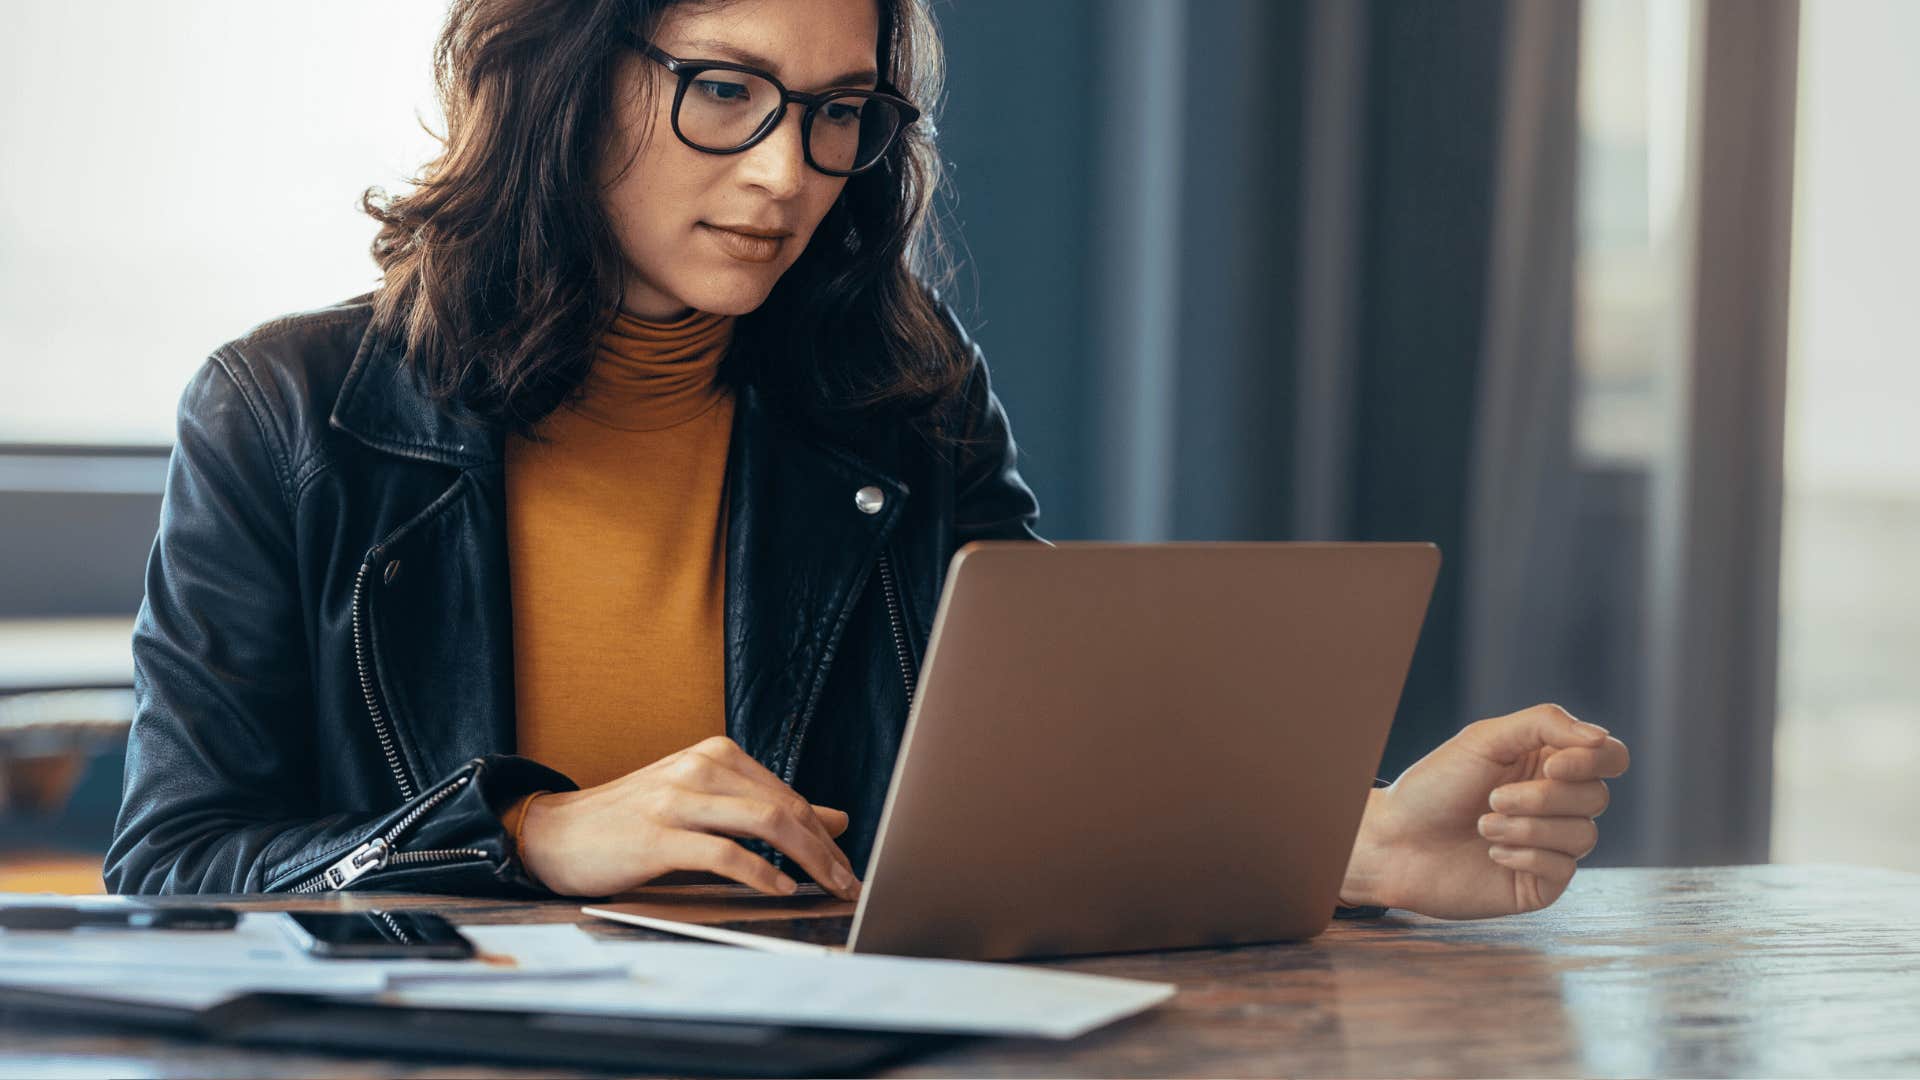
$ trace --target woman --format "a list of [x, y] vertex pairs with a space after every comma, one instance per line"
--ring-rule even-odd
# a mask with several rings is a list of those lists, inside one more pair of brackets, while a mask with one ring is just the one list
[[[781, 894], [803, 873], [843, 898], [857, 895], [948, 556], [974, 538], [1033, 539], [1038, 512], [981, 355], [924, 281], [936, 254], [926, 217], [938, 172], [931, 127], [919, 110], [938, 96], [938, 48], [923, 0], [459, 0], [436, 52], [448, 138], [413, 193], [368, 200], [384, 282], [369, 296], [268, 323], [217, 351], [188, 387], [135, 647], [139, 704], [107, 879], [118, 892], [381, 889], [607, 895], [679, 870], [714, 873]], [[1549, 706], [1471, 726], [1371, 799], [1342, 898], [1464, 918], [1551, 903], [1586, 850], [1626, 748]]]

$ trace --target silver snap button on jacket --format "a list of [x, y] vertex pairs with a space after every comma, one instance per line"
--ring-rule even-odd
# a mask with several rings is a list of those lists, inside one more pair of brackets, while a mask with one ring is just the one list
[[883, 492], [877, 487], [869, 485], [861, 488], [855, 493], [855, 504], [860, 511], [869, 515], [878, 513], [883, 507], [885, 499]]

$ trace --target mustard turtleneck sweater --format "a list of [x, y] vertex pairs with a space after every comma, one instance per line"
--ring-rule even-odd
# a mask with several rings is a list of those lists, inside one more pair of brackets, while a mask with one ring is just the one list
[[[643, 321], [623, 311], [601, 341], [581, 395], [543, 420], [531, 439], [511, 438], [506, 447], [507, 532], [511, 571], [518, 752], [565, 773], [584, 788], [609, 781], [724, 730], [723, 604], [727, 520], [725, 482], [734, 401], [731, 392], [714, 378], [731, 337], [733, 318], [697, 312], [669, 324]], [[504, 816], [516, 831], [525, 801]]]

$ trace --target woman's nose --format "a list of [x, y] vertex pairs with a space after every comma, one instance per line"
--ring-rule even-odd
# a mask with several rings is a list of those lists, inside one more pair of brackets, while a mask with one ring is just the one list
[[762, 188], [775, 198], [784, 199], [798, 194], [810, 169], [805, 160], [802, 130], [803, 106], [796, 102], [788, 102], [787, 112], [767, 137], [741, 155], [747, 182]]

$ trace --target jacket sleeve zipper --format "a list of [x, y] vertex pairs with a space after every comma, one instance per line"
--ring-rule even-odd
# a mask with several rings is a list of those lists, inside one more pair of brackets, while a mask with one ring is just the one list
[[356, 575], [352, 599], [351, 617], [354, 653], [359, 684], [382, 752], [400, 791], [403, 801], [411, 801], [418, 792], [401, 759], [395, 737], [381, 704], [377, 684], [369, 661], [370, 647], [366, 637], [370, 618], [367, 614], [366, 584], [373, 566], [378, 562], [379, 548], [370, 550]]
[[392, 846], [428, 812], [471, 782], [471, 775], [462, 775], [424, 798], [397, 822], [383, 833], [362, 844], [323, 870], [294, 886], [290, 891], [300, 893], [342, 889], [370, 873], [388, 866], [417, 865], [442, 861], [487, 859], [486, 851], [473, 848], [432, 849], [403, 852], [395, 851]]

